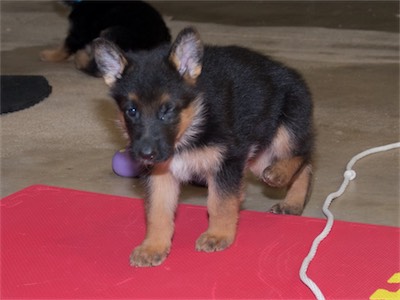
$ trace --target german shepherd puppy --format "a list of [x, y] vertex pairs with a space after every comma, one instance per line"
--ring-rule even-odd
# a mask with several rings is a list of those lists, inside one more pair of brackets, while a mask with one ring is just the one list
[[65, 0], [64, 3], [71, 7], [71, 11], [68, 18], [70, 25], [69, 32], [62, 45], [57, 49], [44, 50], [40, 54], [41, 60], [57, 62], [68, 59], [71, 55], [75, 55], [75, 64], [78, 69], [94, 76], [100, 76], [92, 54], [91, 42], [100, 36], [115, 42], [123, 51], [148, 50], [157, 46], [163, 43], [169, 43], [171, 39], [169, 31], [161, 15], [151, 6], [145, 2], [137, 1], [115, 1]]
[[287, 194], [283, 202], [272, 208], [272, 212], [286, 214], [301, 214], [309, 192], [311, 173], [311, 154], [313, 146], [312, 103], [309, 91], [300, 75], [294, 71], [258, 53], [235, 46], [224, 47], [204, 46], [196, 29], [188, 27], [180, 32], [171, 47], [166, 45], [150, 51], [125, 55], [115, 44], [103, 39], [97, 39], [94, 43], [95, 58], [107, 84], [111, 86], [111, 94], [119, 107], [130, 142], [130, 152], [134, 158], [149, 166], [150, 172], [146, 183], [147, 194], [146, 198], [147, 230], [145, 240], [131, 254], [130, 261], [132, 266], [156, 266], [163, 262], [170, 250], [174, 227], [174, 215], [180, 191], [180, 183], [190, 180], [195, 176], [206, 180], [209, 190], [207, 204], [209, 216], [209, 228], [196, 241], [196, 250], [208, 252], [219, 251], [231, 246], [235, 238], [240, 206], [244, 198], [244, 173], [247, 168], [271, 187], [287, 187]]

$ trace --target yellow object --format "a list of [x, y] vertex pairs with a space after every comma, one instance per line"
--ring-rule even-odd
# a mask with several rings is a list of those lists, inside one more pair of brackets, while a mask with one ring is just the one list
[[[369, 299], [372, 300], [400, 300], [400, 289], [394, 292], [389, 291], [385, 289], [378, 289], [371, 295]], [[400, 283], [400, 271], [399, 273], [396, 273], [386, 282], [391, 283]]]

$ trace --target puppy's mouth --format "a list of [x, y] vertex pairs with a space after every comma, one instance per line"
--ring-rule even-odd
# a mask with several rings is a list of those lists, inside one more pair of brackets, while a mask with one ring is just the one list
[[166, 156], [158, 155], [154, 154], [144, 155], [140, 153], [136, 153], [133, 155], [134, 159], [138, 160], [142, 165], [151, 167], [152, 165], [163, 163], [169, 160], [170, 156], [164, 155]]
[[143, 165], [149, 167], [150, 167], [157, 163], [154, 159], [150, 158], [145, 159], [143, 158], [139, 158], [139, 162]]

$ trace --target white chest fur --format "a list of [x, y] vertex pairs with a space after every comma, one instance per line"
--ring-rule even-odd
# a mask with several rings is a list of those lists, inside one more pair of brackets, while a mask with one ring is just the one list
[[179, 180], [184, 182], [191, 180], [193, 176], [197, 176], [203, 178], [207, 178], [211, 174], [213, 174], [219, 170], [222, 161], [224, 156], [225, 149], [224, 148], [213, 146], [215, 147], [205, 147], [182, 152], [174, 156], [172, 160], [170, 165], [170, 169], [173, 175]]

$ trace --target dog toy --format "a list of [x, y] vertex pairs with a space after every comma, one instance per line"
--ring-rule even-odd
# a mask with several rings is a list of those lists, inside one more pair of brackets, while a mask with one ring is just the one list
[[112, 168], [114, 172], [118, 175], [122, 177], [138, 177], [142, 171], [142, 167], [140, 163], [132, 158], [129, 154], [129, 151], [126, 149], [121, 149], [115, 153], [112, 159]]

